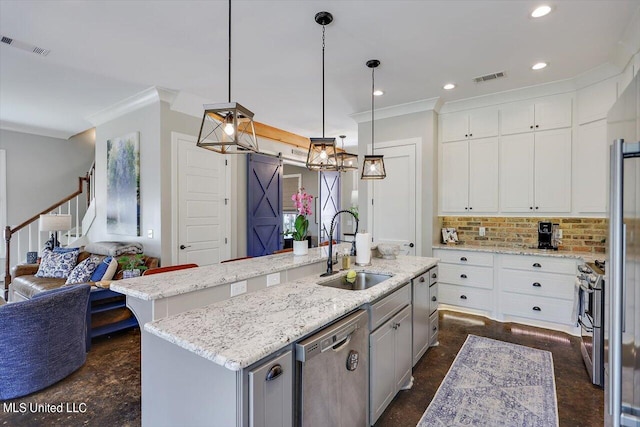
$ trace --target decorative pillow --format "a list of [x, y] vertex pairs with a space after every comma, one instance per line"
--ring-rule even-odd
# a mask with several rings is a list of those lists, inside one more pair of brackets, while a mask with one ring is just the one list
[[119, 265], [116, 258], [112, 258], [110, 263], [106, 271], [101, 279], [102, 280], [112, 280], [114, 276], [115, 275]]
[[56, 253], [50, 250], [44, 249], [42, 255], [42, 259], [40, 263], [38, 271], [35, 275], [36, 277], [49, 278], [67, 278], [77, 263], [78, 251], [73, 251], [66, 253]]
[[70, 284], [85, 283], [90, 281], [93, 273], [100, 263], [102, 257], [98, 255], [92, 255], [87, 258], [78, 264], [71, 272], [68, 276], [67, 280], [65, 284], [69, 285]]
[[102, 280], [104, 275], [108, 268], [112, 259], [112, 257], [105, 257], [99, 264], [94, 271], [91, 276], [91, 282], [96, 282]]
[[59, 247], [54, 247], [53, 250], [54, 253], [66, 253], [74, 251], [80, 251], [80, 248], [76, 247], [63, 247], [57, 246]]

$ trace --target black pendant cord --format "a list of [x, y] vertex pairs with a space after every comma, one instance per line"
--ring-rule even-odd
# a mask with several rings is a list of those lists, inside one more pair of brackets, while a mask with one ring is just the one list
[[372, 88], [371, 92], [372, 116], [372, 155], [375, 155], [374, 146], [374, 101], [375, 95], [374, 97], [375, 83], [374, 84], [375, 79], [374, 75], [375, 73], [375, 67], [373, 67], [372, 70]]
[[323, 25], [322, 36], [322, 137], [325, 138], [325, 25]]
[[227, 3], [229, 4], [228, 11], [229, 16], [228, 31], [228, 102], [231, 103], [231, 0]]

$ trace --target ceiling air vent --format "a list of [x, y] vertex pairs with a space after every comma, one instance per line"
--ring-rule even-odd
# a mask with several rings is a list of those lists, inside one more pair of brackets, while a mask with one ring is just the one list
[[28, 51], [43, 56], [47, 56], [50, 52], [50, 50], [42, 48], [10, 38], [11, 37], [2, 36], [1, 39], [2, 43], [4, 43], [22, 50]]
[[293, 155], [302, 156], [307, 156], [307, 151], [303, 151], [298, 149], [292, 149], [291, 151]]
[[498, 72], [485, 75], [474, 78], [473, 80], [475, 83], [479, 83], [487, 81], [494, 80], [498, 78], [501, 78], [506, 77], [506, 72], [502, 71], [503, 72]]

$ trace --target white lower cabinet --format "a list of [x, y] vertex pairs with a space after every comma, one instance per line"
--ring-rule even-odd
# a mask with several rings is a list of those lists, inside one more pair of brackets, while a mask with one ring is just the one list
[[[374, 424], [401, 388], [410, 381], [412, 370], [412, 307], [409, 300], [407, 305], [370, 334], [370, 425]], [[374, 309], [376, 305], [380, 304], [384, 305], [387, 298], [398, 297], [395, 293], [373, 305], [369, 309]], [[410, 285], [406, 285], [401, 291], [405, 289], [410, 290]]]
[[493, 298], [494, 278], [494, 254], [473, 251], [455, 250], [435, 250], [433, 255], [441, 260], [438, 267], [439, 280], [438, 289], [438, 299], [441, 304], [445, 304], [463, 309], [481, 310], [490, 316], [494, 310]]
[[575, 259], [529, 256], [501, 255], [500, 284], [500, 305], [502, 314], [510, 320], [514, 317], [543, 322], [539, 325], [545, 326], [549, 323], [559, 325], [565, 325], [570, 328], [575, 326], [575, 316], [576, 300], [575, 279], [577, 271], [577, 263]]
[[501, 321], [512, 321], [564, 331], [573, 334], [578, 332], [575, 323], [576, 298], [575, 281], [578, 262], [577, 258], [568, 258], [549, 256], [517, 255], [445, 249], [436, 249], [433, 256], [441, 259], [439, 266], [438, 300], [448, 308], [482, 314]]
[[293, 425], [293, 358], [291, 350], [260, 366], [250, 370], [248, 374], [249, 382], [249, 427], [266, 427], [277, 426], [288, 427]]

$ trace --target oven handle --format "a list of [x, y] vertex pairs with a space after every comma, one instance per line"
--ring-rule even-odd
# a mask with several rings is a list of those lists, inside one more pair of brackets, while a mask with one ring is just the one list
[[594, 327], [590, 327], [586, 325], [582, 322], [582, 319], [578, 318], [578, 322], [586, 331], [590, 333], [593, 332]]

